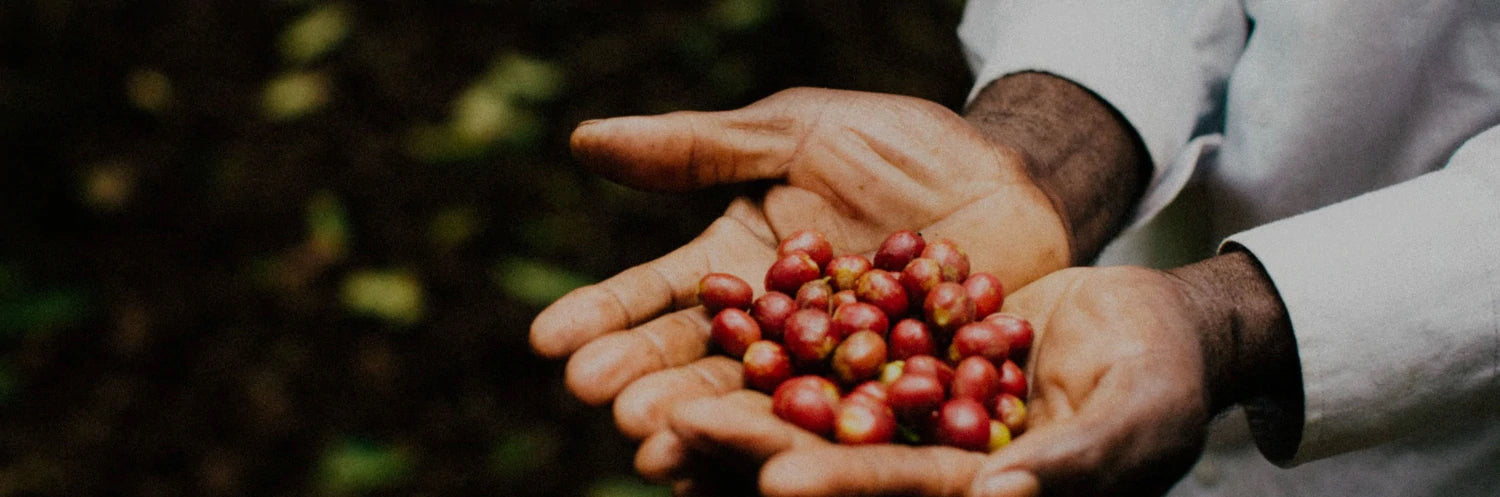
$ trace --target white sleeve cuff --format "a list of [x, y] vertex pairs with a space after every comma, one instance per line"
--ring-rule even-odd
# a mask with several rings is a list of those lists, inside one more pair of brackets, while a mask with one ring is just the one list
[[1300, 446], [1290, 465], [1382, 443], [1402, 436], [1421, 433], [1432, 426], [1487, 415], [1500, 405], [1500, 131], [1497, 127], [1471, 140], [1451, 159], [1447, 168], [1380, 191], [1235, 235], [1229, 240], [1244, 246], [1261, 262], [1285, 302], [1297, 341], [1306, 403]]

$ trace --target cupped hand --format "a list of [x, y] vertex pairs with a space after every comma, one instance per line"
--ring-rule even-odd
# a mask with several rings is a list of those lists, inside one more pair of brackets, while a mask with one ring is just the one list
[[625, 434], [640, 438], [664, 428], [666, 407], [676, 402], [740, 389], [738, 361], [722, 357], [707, 357], [709, 316], [695, 303], [696, 282], [709, 271], [734, 274], [751, 283], [758, 294], [780, 238], [802, 228], [822, 231], [839, 253], [872, 253], [888, 233], [903, 229], [917, 230], [931, 238], [950, 238], [967, 248], [975, 271], [992, 271], [1011, 289], [1069, 263], [1068, 237], [1061, 219], [1045, 193], [1030, 181], [1020, 153], [988, 141], [957, 115], [934, 103], [909, 97], [818, 89], [787, 90], [739, 110], [712, 113], [690, 112], [609, 119], [581, 124], [572, 137], [573, 154], [588, 168], [621, 183], [638, 188], [678, 191], [724, 183], [773, 180], [762, 198], [739, 198], [698, 238], [667, 255], [566, 295], [544, 310], [532, 324], [531, 343], [540, 355], [557, 358], [570, 356], [565, 374], [569, 389], [590, 405], [615, 401], [616, 418]]
[[744, 401], [761, 394], [739, 393], [682, 403], [673, 413], [670, 433], [654, 436], [638, 456], [637, 467], [649, 477], [690, 482], [687, 487], [708, 485], [724, 475], [693, 470], [707, 460], [736, 460], [745, 468], [763, 464], [756, 479], [741, 478], [740, 483], [772, 496], [928, 495], [933, 496], [1160, 495], [1182, 476], [1200, 454], [1210, 413], [1204, 350], [1199, 334], [1213, 326], [1200, 312], [1192, 292], [1173, 274], [1138, 268], [1076, 268], [1053, 273], [1007, 298], [1004, 310], [1030, 318], [1037, 332], [1028, 365], [1032, 386], [1029, 399], [1030, 429], [1008, 446], [990, 455], [933, 447], [832, 445], [772, 416], [768, 400]]

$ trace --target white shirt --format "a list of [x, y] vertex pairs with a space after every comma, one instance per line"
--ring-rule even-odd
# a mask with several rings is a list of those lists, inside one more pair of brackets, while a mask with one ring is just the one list
[[1246, 246], [1264, 265], [1286, 304], [1298, 343], [1306, 402], [1304, 429], [1296, 456], [1276, 467], [1254, 450], [1240, 414], [1218, 423], [1203, 461], [1173, 491], [1173, 495], [1346, 495], [1437, 496], [1500, 495], [1500, 126], [1500, 0], [1300, 0], [970, 0], [959, 32], [980, 89], [1000, 76], [1029, 69], [1057, 74], [1090, 89], [1119, 110], [1142, 137], [1156, 172], [1131, 226], [1107, 247], [1097, 263], [1169, 266], [1207, 257], [1224, 238]]

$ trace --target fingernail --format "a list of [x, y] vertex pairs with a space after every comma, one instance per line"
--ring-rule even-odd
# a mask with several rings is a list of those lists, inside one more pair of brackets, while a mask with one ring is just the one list
[[969, 497], [1011, 497], [1032, 495], [1028, 488], [1031, 484], [1029, 476], [1023, 472], [1017, 471], [1010, 471], [991, 476], [980, 481], [972, 488]]
[[604, 119], [591, 119], [580, 122], [576, 127], [582, 127], [594, 124], [602, 121]]

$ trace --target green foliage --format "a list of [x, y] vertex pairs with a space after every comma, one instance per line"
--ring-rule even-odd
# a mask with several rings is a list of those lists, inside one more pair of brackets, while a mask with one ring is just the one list
[[409, 474], [413, 464], [412, 457], [399, 448], [356, 439], [346, 439], [326, 448], [322, 456], [318, 474], [321, 489], [324, 495], [337, 496], [356, 495], [387, 487], [399, 482]]
[[330, 91], [329, 83], [325, 75], [316, 71], [295, 71], [283, 74], [269, 81], [263, 90], [262, 103], [263, 115], [274, 121], [283, 121], [296, 119], [317, 111], [327, 104], [330, 98]]
[[608, 477], [600, 480], [590, 487], [587, 494], [588, 497], [666, 497], [672, 494], [668, 487], [643, 483], [639, 479], [624, 477]]
[[555, 265], [538, 260], [514, 257], [502, 261], [497, 265], [492, 273], [494, 280], [508, 296], [526, 304], [537, 307], [545, 306], [573, 289], [592, 283], [590, 278]]
[[342, 300], [346, 308], [353, 313], [377, 317], [393, 324], [407, 326], [414, 324], [421, 320], [425, 312], [424, 293], [423, 286], [415, 274], [409, 271], [385, 269], [381, 270], [361, 269], [352, 272], [345, 277], [342, 289]]
[[343, 4], [334, 3], [317, 6], [287, 27], [278, 40], [278, 49], [285, 60], [297, 64], [306, 64], [337, 48], [349, 35], [351, 31], [349, 9]]
[[490, 466], [502, 482], [523, 483], [540, 471], [545, 471], [562, 462], [557, 460], [562, 449], [563, 437], [558, 428], [549, 424], [538, 424], [524, 429], [513, 430], [503, 435], [492, 451], [490, 458]]

